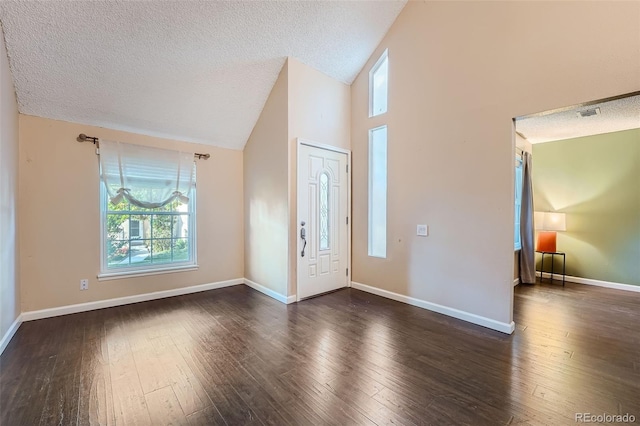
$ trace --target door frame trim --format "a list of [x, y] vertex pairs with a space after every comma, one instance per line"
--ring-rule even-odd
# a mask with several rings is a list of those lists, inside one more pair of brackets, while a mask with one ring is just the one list
[[[347, 263], [348, 273], [346, 277], [347, 283], [346, 287], [351, 287], [352, 267], [351, 263], [352, 255], [352, 225], [353, 221], [352, 214], [352, 167], [351, 163], [352, 155], [351, 150], [315, 142], [304, 138], [297, 138], [296, 165], [296, 219], [294, 233], [297, 237], [298, 231], [299, 218], [297, 209], [299, 188], [298, 173], [301, 160], [300, 151], [300, 147], [304, 145], [329, 151], [341, 153], [347, 155], [347, 164], [348, 168], [347, 177], [347, 212], [349, 220], [347, 227]], [[297, 254], [298, 238], [296, 240], [296, 302], [301, 301], [299, 287], [300, 270], [299, 265], [300, 258]]]

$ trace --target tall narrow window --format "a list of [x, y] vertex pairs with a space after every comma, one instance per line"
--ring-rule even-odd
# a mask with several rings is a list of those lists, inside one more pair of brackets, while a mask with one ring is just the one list
[[520, 250], [521, 248], [520, 221], [521, 211], [523, 179], [523, 170], [522, 157], [517, 154], [515, 162], [515, 215], [514, 222], [515, 226], [514, 231], [514, 246], [515, 250]]
[[319, 236], [320, 250], [327, 250], [330, 248], [329, 243], [329, 226], [330, 228], [329, 219], [329, 182], [330, 180], [327, 172], [323, 172], [320, 176], [319, 204], [320, 208], [319, 228], [320, 238]]
[[368, 215], [369, 219], [368, 240], [368, 252], [369, 256], [386, 258], [387, 230], [386, 232], [387, 222], [387, 125], [369, 130], [369, 198]]
[[388, 53], [386, 49], [382, 55], [370, 71], [369, 76], [369, 117], [376, 116], [387, 112], [388, 98]]
[[140, 221], [138, 220], [130, 220], [129, 222], [130, 234], [130, 238], [135, 239], [139, 238], [141, 237], [140, 232]]

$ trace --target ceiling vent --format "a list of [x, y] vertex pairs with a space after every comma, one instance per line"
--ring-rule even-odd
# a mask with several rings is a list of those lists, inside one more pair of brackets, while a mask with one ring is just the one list
[[579, 111], [577, 113], [577, 117], [579, 118], [583, 118], [598, 115], [600, 115], [600, 109], [601, 108], [597, 107], [596, 108]]

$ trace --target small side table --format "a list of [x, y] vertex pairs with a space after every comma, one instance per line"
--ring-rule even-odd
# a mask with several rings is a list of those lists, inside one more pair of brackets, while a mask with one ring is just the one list
[[563, 277], [562, 282], [563, 288], [565, 285], [565, 281], [566, 259], [566, 252], [554, 252], [538, 251], [536, 252], [541, 253], [542, 257], [541, 264], [541, 282], [543, 281], [544, 267], [544, 259], [545, 255], [551, 255], [551, 260], [552, 264], [551, 271], [550, 282], [554, 281], [553, 280], [554, 270], [554, 255], [558, 255], [563, 257], [563, 264], [562, 275]]

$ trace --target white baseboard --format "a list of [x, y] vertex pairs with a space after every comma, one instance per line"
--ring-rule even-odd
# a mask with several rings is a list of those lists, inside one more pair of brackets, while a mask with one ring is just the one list
[[276, 292], [266, 287], [251, 280], [245, 278], [244, 283], [248, 286], [270, 297], [283, 303], [288, 304], [292, 303], [296, 301], [296, 295], [290, 296], [286, 296]]
[[[640, 292], [640, 285], [636, 285], [603, 281], [598, 280], [572, 276], [566, 275], [564, 280], [574, 283], [596, 286], [628, 291], [636, 292]], [[541, 272], [536, 271], [536, 276], [546, 278], [551, 278], [551, 273], [545, 272], [542, 277]], [[554, 277], [557, 281], [558, 277], [562, 278], [562, 274], [554, 273]]]
[[519, 284], [520, 284], [520, 278], [517, 278], [513, 280], [513, 285], [514, 287]]
[[168, 290], [135, 295], [124, 297], [77, 304], [22, 313], [22, 321], [29, 321], [46, 318], [70, 314], [117, 306], [183, 295], [236, 285], [243, 284], [245, 280], [242, 278], [236, 279]]
[[237, 285], [244, 284], [273, 298], [287, 305], [296, 301], [296, 295], [287, 297], [245, 278], [239, 278], [230, 280], [186, 287], [123, 297], [58, 307], [33, 311], [23, 312], [14, 322], [5, 334], [0, 341], [0, 355], [2, 353], [16, 332], [22, 322], [29, 321], [88, 311], [118, 306], [147, 301], [195, 293]]
[[17, 331], [23, 321], [22, 316], [23, 315], [19, 315], [14, 321], [0, 341], [0, 355], [1, 355]]
[[353, 288], [394, 300], [449, 316], [508, 334], [512, 334], [515, 329], [515, 322], [507, 323], [501, 322], [474, 314], [449, 307], [392, 292], [352, 281], [351, 283]]

